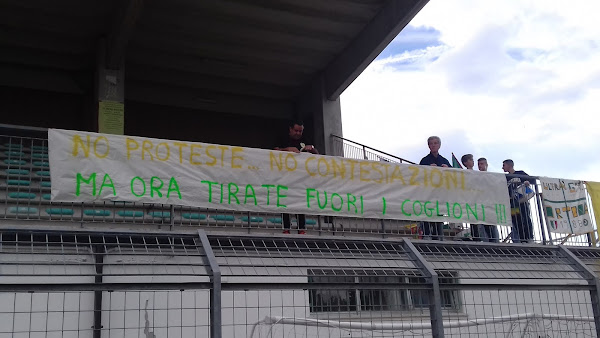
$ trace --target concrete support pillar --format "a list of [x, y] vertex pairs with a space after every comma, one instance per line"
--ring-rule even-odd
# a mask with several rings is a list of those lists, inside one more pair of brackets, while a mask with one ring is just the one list
[[117, 134], [120, 135], [124, 134], [124, 103], [125, 99], [124, 84], [124, 66], [122, 61], [117, 69], [108, 69], [106, 66], [106, 43], [103, 38], [99, 44], [97, 61], [96, 78], [96, 96], [95, 100], [96, 106], [96, 131], [103, 133]]
[[323, 79], [321, 78], [313, 83], [313, 85], [303, 94], [298, 99], [295, 106], [297, 115], [305, 121], [305, 124], [310, 123], [310, 125], [305, 125], [305, 128], [309, 128], [313, 130], [307, 130], [308, 134], [312, 135], [314, 140], [314, 146], [318, 149], [320, 153], [333, 156], [342, 156], [339, 149], [333, 146], [331, 135], [343, 136], [342, 131], [341, 109], [339, 97], [333, 101], [327, 99], [325, 93], [325, 87]]

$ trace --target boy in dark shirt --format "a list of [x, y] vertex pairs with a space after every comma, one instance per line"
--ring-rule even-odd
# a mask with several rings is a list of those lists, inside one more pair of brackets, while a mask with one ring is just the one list
[[[497, 226], [493, 225], [479, 224], [478, 226], [479, 232], [479, 236], [480, 234], [482, 240], [488, 242], [492, 242], [499, 243], [499, 232]], [[487, 159], [482, 157], [478, 159], [478, 167], [479, 171], [487, 172], [488, 166]]]

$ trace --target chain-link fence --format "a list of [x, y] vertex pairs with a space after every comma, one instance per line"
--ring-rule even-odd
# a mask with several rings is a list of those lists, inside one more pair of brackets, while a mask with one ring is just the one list
[[126, 235], [90, 233], [55, 233], [3, 231], [0, 236], [0, 337], [164, 337], [168, 336], [191, 337], [210, 336], [209, 316], [210, 308], [209, 295], [211, 291], [210, 275], [205, 263], [206, 255], [198, 237], [153, 235]]
[[15, 230], [0, 233], [0, 337], [345, 337], [598, 337], [598, 267], [599, 249], [531, 244], [509, 244], [423, 241], [413, 242], [407, 239], [356, 239], [345, 237], [302, 237], [205, 234], [201, 229], [196, 235], [80, 232], [38, 232]]

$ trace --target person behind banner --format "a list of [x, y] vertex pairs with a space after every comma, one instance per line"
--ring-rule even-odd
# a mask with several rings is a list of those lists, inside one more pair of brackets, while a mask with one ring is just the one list
[[[439, 154], [439, 150], [441, 146], [441, 139], [437, 136], [430, 136], [427, 141], [428, 146], [430, 150], [429, 154], [423, 158], [421, 160], [419, 164], [424, 165], [445, 167], [449, 167], [451, 166], [448, 160]], [[424, 239], [443, 240], [443, 222], [422, 222], [422, 230]]]
[[[482, 224], [478, 224], [477, 226], [479, 235], [481, 241], [499, 243], [499, 232], [497, 226], [491, 225]], [[488, 166], [487, 159], [482, 157], [478, 159], [478, 167], [479, 171], [487, 172]]]
[[438, 166], [443, 167], [451, 167], [451, 166], [448, 160], [439, 154], [439, 150], [441, 146], [441, 139], [437, 136], [430, 136], [427, 141], [428, 146], [430, 150], [429, 154], [423, 158], [421, 160], [419, 164], [422, 165]]
[[[512, 237], [513, 243], [526, 243], [533, 240], [533, 226], [529, 202], [527, 198], [523, 198], [523, 191], [529, 190], [530, 185], [535, 183], [535, 179], [527, 179], [523, 177], [507, 176], [507, 181], [510, 201], [511, 215], [513, 226]], [[528, 176], [528, 174], [521, 170], [514, 170], [514, 163], [511, 159], [503, 160], [502, 170], [510, 175], [519, 175]]]
[[[461, 162], [464, 167], [468, 170], [473, 170], [474, 164], [474, 159], [472, 154], [466, 154], [461, 157]], [[479, 226], [476, 224], [471, 224], [470, 226], [471, 236], [472, 240], [476, 241], [480, 241], [481, 239], [480, 231], [479, 230]]]
[[[309, 152], [315, 154], [319, 154], [318, 150], [312, 145], [307, 145], [303, 135], [304, 129], [304, 123], [300, 120], [293, 120], [289, 122], [287, 134], [283, 134], [278, 140], [275, 150], [292, 152], [296, 153], [305, 152]], [[304, 214], [297, 214], [298, 226], [298, 234], [305, 234], [306, 225], [306, 218]], [[288, 234], [290, 233], [291, 223], [291, 218], [290, 214], [282, 213], [284, 231], [283, 233]]]
[[474, 159], [472, 154], [466, 154], [461, 157], [461, 161], [463, 165], [466, 169], [473, 170], [474, 164]]
[[487, 172], [488, 167], [488, 163], [486, 158], [482, 157], [478, 159], [478, 170], [481, 171]]
[[288, 126], [288, 134], [283, 134], [278, 138], [277, 143], [275, 150], [292, 152], [296, 153], [305, 152], [309, 152], [315, 154], [319, 154], [318, 150], [312, 145], [307, 145], [303, 134], [304, 130], [304, 126], [302, 120], [291, 120]]

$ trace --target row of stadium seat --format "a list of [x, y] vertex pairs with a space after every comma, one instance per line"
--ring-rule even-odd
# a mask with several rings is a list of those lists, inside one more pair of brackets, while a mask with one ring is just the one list
[[3, 175], [8, 177], [13, 176], [31, 176], [46, 177], [50, 177], [50, 171], [48, 170], [38, 170], [34, 171], [27, 169], [14, 169], [10, 168], [1, 171], [0, 174], [4, 174]]
[[0, 152], [0, 158], [15, 159], [24, 159], [28, 158], [35, 159], [48, 159], [49, 157], [48, 153], [36, 152], [26, 152], [22, 151], [6, 150], [8, 151], [4, 151]]
[[0, 151], [18, 151], [29, 152], [46, 153], [48, 152], [48, 148], [47, 146], [27, 144], [11, 143], [3, 143], [5, 144], [0, 144]]
[[[0, 215], [18, 217], [34, 219], [58, 218], [64, 220], [72, 220], [76, 221], [82, 218], [86, 220], [108, 221], [115, 220], [138, 220], [145, 223], [152, 223], [152, 220], [170, 220], [171, 216], [171, 212], [167, 211], [148, 211], [125, 209], [108, 209], [76, 208], [57, 205], [49, 206], [35, 205], [16, 205], [7, 206], [3, 213], [0, 206]], [[213, 214], [190, 212], [177, 212], [174, 216], [178, 223], [186, 222], [193, 223], [205, 221], [201, 223], [209, 223], [212, 221], [230, 223], [234, 222], [251, 223], [268, 223], [276, 225], [282, 225], [282, 217], [280, 217], [241, 216], [229, 214]], [[318, 222], [313, 219], [306, 219], [306, 225], [314, 225]]]
[[15, 159], [22, 159], [26, 158], [47, 160], [49, 157], [48, 152], [48, 148], [45, 146], [37, 146], [35, 145], [28, 147], [18, 144], [7, 143], [0, 146], [0, 158]]
[[31, 170], [33, 174], [40, 176], [49, 176], [48, 147], [40, 145], [29, 145], [28, 147], [22, 144], [9, 142], [9, 143], [0, 144], [0, 168], [6, 168], [5, 174], [10, 175], [26, 175], [25, 171]]
[[47, 144], [46, 140], [42, 141], [43, 145], [38, 144], [40, 143], [32, 142], [37, 139], [18, 139], [25, 142], [14, 141], [16, 140], [13, 138], [9, 138], [9, 141], [6, 141], [0, 144], [0, 149], [20, 149], [29, 148], [44, 151], [48, 151], [48, 147], [44, 144]]
[[22, 159], [5, 159], [0, 162], [0, 166], [4, 167], [13, 168], [29, 167], [49, 168], [49, 162], [41, 160], [37, 161], [32, 161], [31, 164], [27, 161]]
[[12, 177], [4, 179], [3, 177], [0, 177], [0, 189], [7, 191], [14, 190], [33, 192], [50, 191], [51, 185], [51, 180], [35, 180], [30, 177], [26, 178], [12, 178]]
[[47, 193], [37, 194], [33, 192], [15, 191], [10, 191], [6, 192], [2, 191], [4, 192], [0, 192], [0, 198], [4, 197], [8, 200], [36, 200], [40, 199], [46, 201], [50, 201], [51, 197], [51, 193]]

